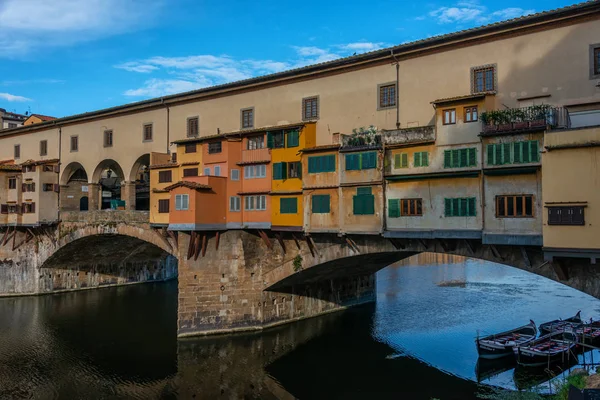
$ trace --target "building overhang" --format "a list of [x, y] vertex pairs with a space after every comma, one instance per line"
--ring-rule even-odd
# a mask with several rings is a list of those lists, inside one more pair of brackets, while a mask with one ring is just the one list
[[535, 174], [541, 169], [541, 165], [536, 165], [532, 166], [523, 167], [497, 168], [492, 168], [483, 170], [484, 175], [489, 176], [503, 176], [516, 175]]
[[567, 248], [563, 248], [543, 247], [544, 257], [545, 261], [554, 261], [554, 258], [585, 258], [590, 259], [590, 264], [596, 264], [597, 260], [600, 259], [600, 249]]
[[534, 246], [543, 246], [543, 238], [541, 234], [508, 234], [488, 232], [483, 232], [482, 237], [482, 244], [507, 245]]
[[271, 228], [271, 230], [275, 231], [292, 232], [302, 232], [303, 230], [303, 226], [282, 226], [272, 225]]
[[415, 174], [405, 175], [389, 175], [385, 177], [385, 180], [392, 182], [401, 181], [422, 180], [427, 179], [439, 179], [462, 178], [474, 178], [479, 177], [481, 171], [460, 171], [440, 173]]
[[420, 239], [482, 239], [482, 232], [479, 230], [449, 230], [427, 229], [388, 229], [383, 233], [383, 237], [388, 238]]

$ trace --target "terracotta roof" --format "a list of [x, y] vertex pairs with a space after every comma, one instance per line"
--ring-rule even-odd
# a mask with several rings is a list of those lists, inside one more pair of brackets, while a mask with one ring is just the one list
[[197, 161], [192, 161], [190, 162], [182, 162], [181, 165], [182, 166], [197, 165], [201, 164]]
[[36, 117], [40, 119], [42, 121], [49, 121], [58, 119], [56, 117], [48, 116], [40, 114], [32, 114], [28, 117]]
[[183, 139], [171, 142], [173, 144], [177, 144], [200, 143], [210, 141], [214, 139], [225, 139], [230, 138], [236, 136], [242, 137], [258, 133], [287, 129], [296, 128], [300, 128], [310, 123], [316, 123], [313, 121], [307, 121], [303, 122], [299, 122], [290, 124], [280, 125], [276, 125], [266, 126], [258, 128], [241, 130], [229, 132], [206, 136]]
[[164, 189], [160, 189], [154, 188], [152, 190], [153, 193], [168, 193], [169, 191]]
[[303, 149], [299, 151], [303, 153], [308, 153], [326, 151], [338, 150], [340, 148], [340, 144], [327, 144], [329, 145], [324, 145], [307, 148]]
[[164, 190], [169, 191], [179, 187], [185, 187], [190, 189], [199, 190], [211, 190], [212, 188], [211, 186], [202, 184], [195, 182], [185, 181], [181, 181], [166, 187], [165, 186]]
[[263, 164], [267, 164], [271, 162], [271, 160], [253, 160], [249, 161], [242, 161], [235, 163], [240, 166], [245, 165], [252, 165]]
[[166, 163], [164, 164], [158, 164], [152, 165], [148, 168], [153, 169], [172, 168], [178, 167], [180, 165], [176, 163]]
[[20, 165], [24, 166], [35, 165], [40, 165], [53, 163], [57, 163], [60, 161], [57, 159], [50, 159], [48, 160], [28, 160], [20, 164]]
[[6, 159], [8, 160], [0, 160], [0, 165], [5, 164], [14, 164], [14, 160], [10, 159]]
[[487, 93], [472, 94], [452, 97], [439, 99], [432, 101], [431, 104], [441, 104], [455, 102], [465, 100], [471, 100], [483, 98], [487, 95], [494, 94], [496, 93], [494, 92], [485, 92]]
[[271, 191], [270, 194], [273, 195], [288, 195], [301, 194], [303, 193], [302, 190], [292, 190], [288, 191]]
[[21, 167], [17, 165], [7, 164], [0, 164], [0, 171], [1, 171], [19, 172], [23, 170], [22, 169]]
[[473, 28], [427, 38], [369, 52], [266, 75], [200, 89], [142, 101], [66, 117], [55, 120], [18, 128], [5, 129], [0, 135], [6, 135], [40, 129], [44, 126], [77, 121], [90, 118], [123, 112], [130, 112], [150, 108], [155, 108], [170, 104], [202, 97], [208, 95], [237, 90], [242, 87], [250, 87], [274, 81], [322, 72], [326, 70], [343, 69], [356, 65], [379, 62], [386, 62], [404, 54], [415, 53], [431, 48], [440, 47], [457, 42], [463, 42], [467, 44], [472, 40], [481, 37], [493, 38], [493, 34], [503, 34], [510, 30], [516, 30], [523, 27], [538, 26], [556, 21], [567, 21], [571, 17], [586, 16], [600, 11], [600, 0], [591, 0], [564, 7], [536, 13]]
[[250, 195], [265, 194], [269, 194], [270, 192], [270, 190], [268, 189], [266, 190], [253, 191], [241, 192], [237, 192], [238, 195]]

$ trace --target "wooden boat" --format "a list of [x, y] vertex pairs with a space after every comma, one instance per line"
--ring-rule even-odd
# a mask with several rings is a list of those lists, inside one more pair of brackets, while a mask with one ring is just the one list
[[568, 327], [572, 329], [577, 325], [582, 324], [583, 322], [580, 315], [582, 311], [578, 311], [577, 314], [572, 317], [565, 319], [559, 319], [551, 321], [544, 323], [539, 326], [539, 331], [541, 335], [545, 335], [555, 331], [561, 331]]
[[600, 343], [600, 322], [597, 321], [586, 324], [582, 324], [574, 327], [574, 331], [577, 336], [580, 343], [589, 345], [596, 346]]
[[577, 345], [577, 337], [575, 333], [569, 330], [556, 331], [541, 337], [525, 345], [518, 346], [515, 350], [517, 357], [517, 364], [525, 366], [538, 366], [547, 365], [558, 362], [568, 362], [570, 358], [574, 356], [573, 352]]
[[494, 359], [513, 355], [514, 353], [513, 349], [517, 346], [526, 344], [534, 340], [537, 334], [537, 329], [534, 322], [530, 320], [530, 324], [508, 331], [476, 339], [476, 343], [479, 357], [486, 359]]

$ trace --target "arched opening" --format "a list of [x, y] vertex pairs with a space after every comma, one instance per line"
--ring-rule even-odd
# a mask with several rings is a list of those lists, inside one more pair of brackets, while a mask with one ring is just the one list
[[135, 210], [149, 211], [150, 207], [150, 178], [149, 174], [150, 154], [144, 154], [137, 159], [132, 168], [130, 175], [130, 182], [135, 184]]
[[82, 211], [88, 211], [89, 209], [89, 200], [88, 196], [82, 196], [80, 200], [80, 205], [79, 210]]
[[125, 180], [123, 171], [119, 164], [116, 161], [108, 159], [101, 162], [96, 168], [92, 177], [93, 183], [98, 183], [99, 209], [103, 210], [108, 209], [125, 209], [126, 205], [122, 199], [121, 192], [122, 183]]
[[60, 195], [60, 207], [61, 211], [87, 211], [88, 207], [84, 210], [81, 207], [82, 198], [88, 198], [89, 192], [88, 175], [84, 167], [79, 162], [72, 162], [64, 168], [60, 181], [61, 186]]

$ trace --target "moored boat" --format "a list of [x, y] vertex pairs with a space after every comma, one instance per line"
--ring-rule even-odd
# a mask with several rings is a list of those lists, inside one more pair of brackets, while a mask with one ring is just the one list
[[575, 333], [569, 330], [556, 331], [541, 337], [527, 344], [516, 347], [515, 352], [517, 356], [517, 363], [524, 366], [537, 366], [548, 365], [557, 362], [566, 362], [572, 357], [576, 357], [573, 353], [577, 344], [577, 337]]
[[476, 339], [477, 350], [480, 357], [486, 359], [493, 359], [510, 356], [514, 354], [513, 349], [517, 346], [526, 344], [534, 340], [537, 334], [537, 329], [534, 322], [531, 320], [529, 324], [512, 330], [499, 333]]
[[597, 320], [596, 322], [591, 322], [587, 324], [582, 324], [574, 327], [574, 331], [578, 338], [579, 342], [589, 345], [593, 346], [597, 346], [600, 342], [600, 324]]
[[581, 319], [581, 311], [578, 311], [574, 316], [566, 319], [559, 319], [551, 321], [544, 323], [539, 326], [539, 331], [541, 335], [545, 335], [555, 331], [562, 331], [566, 329], [574, 329], [578, 325], [584, 323]]

